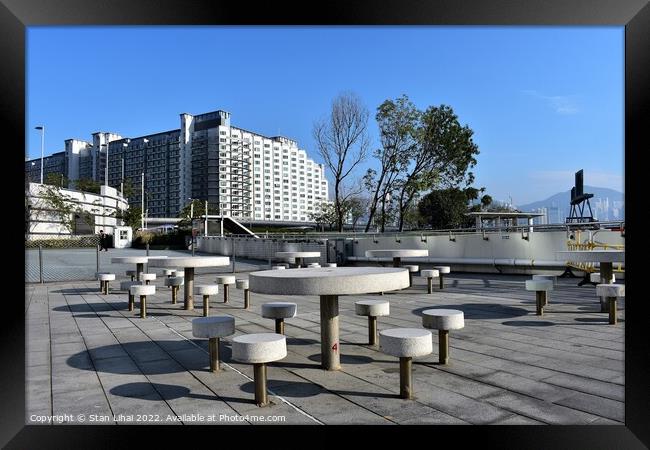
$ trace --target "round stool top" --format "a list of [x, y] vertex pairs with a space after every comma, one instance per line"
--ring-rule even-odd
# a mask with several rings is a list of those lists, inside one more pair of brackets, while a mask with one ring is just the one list
[[262, 313], [262, 317], [275, 319], [284, 318], [291, 318], [296, 316], [297, 310], [297, 304], [289, 302], [271, 302], [263, 304], [261, 309]]
[[415, 272], [419, 271], [419, 266], [417, 265], [403, 265], [402, 267], [406, 268], [409, 272]]
[[137, 275], [137, 271], [135, 270], [127, 270], [126, 272], [125, 270], [125, 275], [130, 276], [135, 276]]
[[141, 273], [140, 278], [143, 281], [152, 281], [156, 280], [156, 274], [154, 273]]
[[365, 316], [376, 317], [381, 316], [385, 316], [389, 315], [390, 310], [389, 305], [389, 301], [385, 300], [363, 300], [355, 302], [355, 311], [356, 315]]
[[120, 284], [120, 289], [123, 290], [130, 290], [131, 286], [138, 285], [140, 285], [140, 282], [136, 281], [122, 281]]
[[429, 309], [422, 312], [422, 323], [423, 327], [432, 329], [443, 330], [454, 330], [464, 328], [464, 314], [462, 311], [450, 309]]
[[216, 295], [218, 292], [218, 285], [196, 285], [195, 288], [195, 293], [199, 295]]
[[553, 285], [552, 281], [548, 280], [526, 280], [525, 283], [526, 290], [533, 291], [544, 291], [553, 290]]
[[421, 277], [431, 278], [438, 277], [439, 277], [439, 271], [437, 270], [422, 270], [421, 273]]
[[553, 275], [532, 275], [532, 279], [535, 280], [549, 280], [553, 282], [555, 284], [557, 281], [557, 277]]
[[182, 270], [178, 270], [174, 271], [173, 276], [178, 277], [183, 277], [185, 276], [184, 269]]
[[325, 267], [337, 267], [337, 264], [335, 263], [327, 263], [326, 262]]
[[285, 266], [279, 265], [275, 265], [277, 266], [272, 266], [272, 270], [285, 270], [286, 268]]
[[430, 331], [417, 328], [394, 328], [380, 331], [379, 336], [380, 350], [387, 354], [398, 357], [414, 357], [423, 356], [432, 353], [433, 349], [432, 342], [432, 336]]
[[239, 289], [248, 289], [249, 287], [249, 280], [245, 279], [237, 279], [236, 282], [236, 288]]
[[226, 285], [235, 284], [236, 279], [235, 276], [227, 275], [216, 276], [216, 283]]
[[625, 297], [625, 285], [619, 284], [598, 284], [596, 287], [597, 296], [604, 297]]
[[115, 274], [109, 273], [97, 273], [98, 279], [102, 281], [111, 281], [115, 280]]
[[192, 320], [192, 333], [194, 337], [203, 338], [213, 338], [229, 336], [235, 333], [235, 318], [228, 316], [211, 316], [209, 317], [200, 317]]
[[176, 271], [175, 269], [163, 269], [162, 272], [163, 275], [166, 276], [173, 276]]
[[434, 266], [433, 268], [437, 270], [441, 274], [446, 274], [450, 273], [450, 267], [448, 266]]
[[146, 285], [138, 284], [130, 287], [130, 293], [134, 295], [151, 295], [155, 294], [155, 285]]
[[[600, 272], [590, 273], [590, 281], [594, 283], [601, 283], [601, 276]], [[615, 276], [612, 272], [612, 277], [611, 279], [612, 283], [615, 282]]]
[[310, 263], [309, 265], [308, 263], [308, 268], [319, 268], [321, 267], [320, 264], [316, 263]]
[[179, 286], [184, 285], [184, 277], [171, 276], [173, 277], [164, 278], [164, 285], [167, 286]]
[[266, 363], [282, 359], [287, 356], [286, 339], [284, 335], [273, 333], [257, 333], [237, 336], [232, 341], [232, 358], [237, 361], [249, 363]]

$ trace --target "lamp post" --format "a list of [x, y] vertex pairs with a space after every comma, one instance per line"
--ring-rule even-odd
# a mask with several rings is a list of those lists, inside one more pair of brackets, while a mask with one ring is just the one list
[[106, 155], [105, 160], [105, 186], [108, 187], [108, 162], [109, 150], [108, 143], [104, 143], [106, 144], [101, 144], [101, 147], [105, 147], [105, 151]]
[[[122, 197], [124, 196], [123, 192], [124, 178], [124, 157], [122, 153], [121, 160], [121, 178], [120, 189], [120, 193]], [[127, 148], [128, 144], [124, 142], [122, 145], [123, 148]]]
[[41, 131], [41, 163], [40, 180], [40, 184], [43, 184], [43, 172], [44, 162], [43, 164], [44, 158], [44, 134], [45, 130], [44, 126], [36, 126], [35, 129]]
[[[142, 179], [141, 180], [141, 228], [144, 229], [145, 225], [144, 226], [145, 209], [144, 204], [145, 186], [145, 177], [144, 168], [143, 166], [143, 171], [141, 175]], [[144, 137], [143, 142], [144, 144], [149, 143], [149, 139], [145, 138]], [[145, 162], [146, 160], [146, 154], [144, 160]]]

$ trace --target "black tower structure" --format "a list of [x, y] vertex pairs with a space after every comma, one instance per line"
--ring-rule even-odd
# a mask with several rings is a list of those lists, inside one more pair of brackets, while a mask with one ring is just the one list
[[[583, 171], [582, 169], [575, 173], [575, 185], [571, 191], [571, 197], [570, 206], [571, 204], [570, 216], [566, 218], [566, 223], [587, 223], [595, 221], [589, 201], [589, 199], [595, 195], [583, 192]], [[585, 215], [585, 205], [588, 209], [589, 215]]]

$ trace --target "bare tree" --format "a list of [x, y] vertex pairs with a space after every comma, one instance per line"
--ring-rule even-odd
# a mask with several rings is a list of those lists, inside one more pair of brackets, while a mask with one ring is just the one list
[[335, 196], [334, 207], [338, 232], [343, 230], [343, 224], [345, 216], [343, 182], [365, 158], [370, 144], [367, 127], [369, 113], [357, 95], [352, 93], [342, 93], [333, 100], [329, 117], [314, 123], [313, 136], [316, 141], [319, 153], [334, 177], [334, 192]]

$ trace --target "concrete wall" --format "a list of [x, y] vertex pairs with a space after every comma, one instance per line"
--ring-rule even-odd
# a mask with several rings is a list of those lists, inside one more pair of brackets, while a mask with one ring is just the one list
[[[100, 195], [65, 189], [60, 190], [61, 194], [65, 195], [70, 202], [84, 211], [94, 214], [95, 218], [94, 232], [98, 233], [101, 228], [108, 234], [113, 234], [114, 227], [122, 225], [122, 221], [110, 216], [118, 209], [128, 209], [128, 204], [125, 199], [120, 196], [117, 190], [111, 187], [101, 186]], [[27, 195], [27, 200], [30, 206], [29, 211], [29, 229], [27, 233], [27, 239], [49, 239], [70, 236], [70, 231], [60, 223], [60, 219], [56, 213], [46, 210], [47, 206], [39, 196], [44, 186], [37, 183], [30, 183]]]
[[[486, 241], [482, 233], [473, 233], [453, 235], [451, 241], [449, 235], [426, 236], [400, 235], [367, 236], [356, 238], [346, 238], [323, 240], [313, 240], [309, 243], [299, 242], [287, 242], [277, 239], [235, 238], [236, 256], [258, 259], [267, 259], [274, 256], [276, 251], [321, 251], [321, 264], [326, 262], [325, 250], [327, 241], [330, 247], [329, 261], [350, 264], [390, 264], [390, 258], [365, 258], [365, 250], [394, 249], [429, 249], [429, 257], [402, 258], [402, 262], [418, 264], [423, 268], [429, 268], [437, 264], [451, 265], [453, 271], [509, 273], [551, 273], [560, 274], [564, 271], [565, 263], [555, 259], [555, 251], [568, 250], [569, 234], [565, 231], [528, 232], [522, 234], [529, 239], [523, 239], [521, 232], [485, 233]], [[577, 242], [584, 243], [592, 237], [594, 241], [610, 245], [624, 245], [624, 239], [618, 231], [601, 230], [594, 232], [571, 232]], [[227, 237], [197, 237], [198, 250], [223, 255], [232, 255], [232, 239]]]

